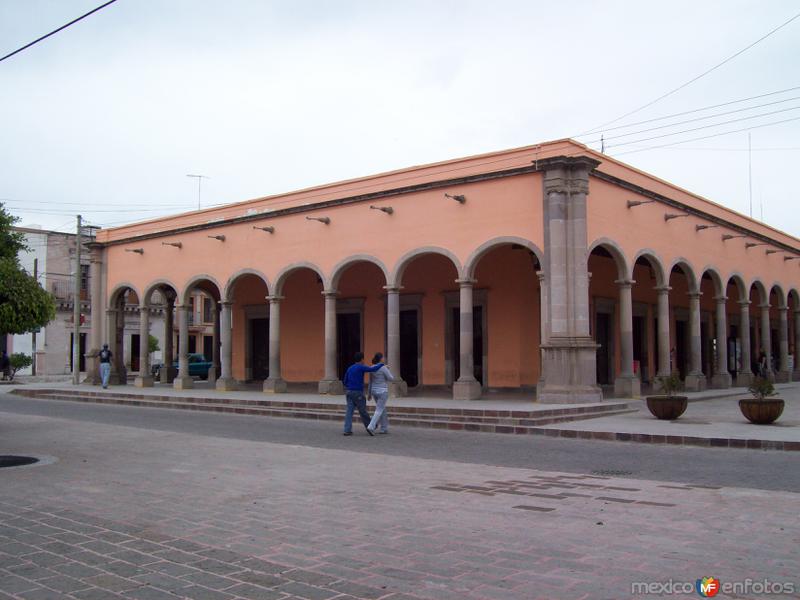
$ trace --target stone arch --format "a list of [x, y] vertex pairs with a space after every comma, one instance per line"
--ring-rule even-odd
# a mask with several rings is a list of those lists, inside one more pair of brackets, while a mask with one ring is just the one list
[[768, 303], [769, 299], [769, 295], [765, 286], [762, 281], [758, 278], [754, 278], [751, 282], [747, 289], [748, 289], [747, 297], [749, 297], [753, 288], [755, 288], [760, 297], [760, 304], [764, 304]]
[[327, 290], [327, 281], [325, 276], [321, 269], [316, 265], [310, 262], [304, 261], [293, 263], [283, 268], [278, 274], [275, 279], [273, 294], [279, 296], [283, 294], [283, 287], [288, 277], [297, 270], [305, 268], [315, 272], [323, 283], [323, 287]]
[[618, 279], [623, 280], [629, 278], [629, 274], [632, 274], [632, 267], [629, 268], [624, 252], [618, 244], [609, 238], [598, 238], [588, 247], [587, 258], [587, 262], [592, 253], [596, 249], [601, 248], [608, 252], [612, 257], [617, 267], [618, 275]]
[[109, 295], [109, 306], [114, 307], [118, 302], [122, 294], [123, 294], [128, 290], [132, 290], [136, 295], [140, 304], [142, 301], [142, 297], [136, 287], [132, 284], [128, 282], [121, 282], [114, 287]]
[[[180, 296], [180, 301], [182, 305], [188, 304], [191, 292], [198, 287], [209, 294], [217, 302], [221, 297], [221, 287], [216, 279], [209, 275], [199, 275], [192, 278], [186, 283]], [[212, 285], [201, 285], [207, 283]]]
[[387, 286], [395, 286], [401, 284], [403, 275], [409, 264], [415, 259], [426, 254], [439, 254], [449, 259], [455, 268], [459, 278], [463, 276], [463, 269], [461, 263], [453, 252], [444, 248], [433, 246], [425, 246], [410, 251], [400, 258], [390, 278], [387, 282]]
[[800, 293], [794, 288], [790, 288], [787, 293], [787, 302], [792, 299], [795, 309], [800, 309]]
[[717, 267], [713, 265], [705, 265], [699, 273], [698, 286], [702, 285], [702, 277], [708, 272], [714, 285], [714, 296], [721, 296], [725, 295], [727, 282], [723, 283], [723, 279]]
[[768, 297], [771, 296], [773, 291], [776, 291], [780, 303], [777, 308], [786, 308], [787, 304], [788, 297], [783, 290], [783, 286], [778, 283], [774, 283], [769, 289]]
[[251, 275], [261, 280], [265, 285], [269, 293], [271, 289], [268, 279], [261, 271], [250, 268], [243, 268], [232, 274], [228, 279], [223, 289], [222, 300], [226, 302], [233, 302], [233, 292], [238, 281], [243, 277], [247, 275]]
[[689, 293], [698, 293], [700, 288], [699, 283], [699, 279], [694, 269], [689, 261], [682, 257], [677, 257], [671, 262], [668, 272], [670, 275], [675, 267], [680, 267], [686, 278], [688, 283]]
[[383, 262], [379, 259], [371, 255], [365, 254], [356, 254], [348, 257], [339, 262], [333, 269], [327, 283], [326, 289], [337, 290], [339, 286], [340, 280], [345, 271], [351, 266], [360, 262], [366, 262], [376, 265], [383, 273], [385, 282], [388, 286], [390, 276], [388, 270]]
[[171, 289], [178, 298], [178, 287], [172, 281], [165, 279], [159, 279], [150, 283], [146, 289], [143, 298], [143, 303], [149, 306], [152, 293], [159, 289], [166, 288]]
[[531, 251], [537, 259], [540, 265], [544, 266], [544, 254], [541, 249], [532, 242], [524, 238], [513, 236], [499, 236], [486, 241], [475, 249], [466, 260], [463, 270], [465, 278], [474, 278], [477, 265], [480, 261], [480, 259], [493, 249], [505, 245], [519, 245], [524, 247]]
[[734, 272], [729, 276], [725, 285], [726, 289], [732, 280], [733, 281], [739, 293], [739, 301], [748, 300], [748, 295], [747, 291], [748, 289], [745, 280], [742, 274], [738, 272]]
[[655, 251], [651, 249], [642, 249], [636, 253], [630, 267], [630, 277], [632, 278], [635, 266], [639, 259], [645, 259], [654, 271], [657, 284], [658, 287], [662, 287], [668, 284], [668, 279], [665, 273], [663, 261]]

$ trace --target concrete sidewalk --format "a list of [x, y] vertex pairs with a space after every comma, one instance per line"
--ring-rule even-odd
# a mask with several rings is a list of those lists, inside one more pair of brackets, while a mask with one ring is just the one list
[[[800, 451], [800, 382], [775, 385], [777, 393], [787, 402], [782, 417], [773, 425], [754, 425], [747, 422], [738, 409], [738, 399], [750, 396], [745, 388], [716, 389], [684, 393], [689, 399], [689, 407], [681, 418], [675, 421], [659, 421], [648, 412], [644, 400], [607, 399], [605, 403], [625, 401], [636, 412], [540, 426], [528, 432], [557, 437], [684, 445]], [[331, 396], [309, 393], [264, 394], [259, 388], [230, 392], [218, 392], [204, 382], [197, 382], [197, 387], [190, 390], [176, 390], [168, 385], [157, 385], [152, 388], [138, 388], [131, 385], [110, 387], [106, 392], [110, 395], [121, 394], [136, 394], [144, 397], [197, 398], [239, 400], [268, 400], [279, 402], [318, 404], [344, 406], [344, 396]], [[487, 398], [475, 401], [460, 401], [436, 395], [392, 398], [388, 407], [403, 407], [482, 410], [489, 411], [525, 411], [546, 413], [555, 409], [590, 406], [583, 405], [538, 404], [532, 396], [518, 393], [490, 393]], [[5, 387], [6, 392], [18, 387], [22, 389], [53, 389], [99, 391], [99, 386], [44, 383], [32, 383]]]

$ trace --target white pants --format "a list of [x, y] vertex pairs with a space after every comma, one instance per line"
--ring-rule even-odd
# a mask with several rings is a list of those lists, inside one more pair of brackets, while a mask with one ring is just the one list
[[372, 394], [376, 401], [377, 406], [369, 425], [369, 429], [374, 430], [380, 422], [380, 431], [384, 432], [388, 431], [388, 414], [386, 410], [386, 406], [388, 399], [388, 391], [384, 392], [373, 392]]

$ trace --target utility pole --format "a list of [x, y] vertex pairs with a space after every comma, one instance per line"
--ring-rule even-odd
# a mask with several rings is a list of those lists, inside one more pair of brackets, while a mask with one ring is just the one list
[[749, 188], [750, 213], [750, 217], [753, 218], [752, 192], [752, 164], [751, 141], [751, 134], [752, 133], [748, 132], [748, 166]]
[[[37, 342], [37, 334], [35, 329], [32, 333], [32, 375], [36, 377], [36, 364]], [[34, 280], [38, 283], [38, 258], [34, 258], [33, 267], [33, 276]]]
[[73, 366], [72, 370], [73, 378], [73, 384], [76, 385], [80, 383], [80, 325], [81, 303], [80, 295], [81, 291], [81, 255], [82, 239], [81, 235], [82, 223], [81, 215], [77, 215], [77, 224], [75, 254], [74, 291], [73, 306], [73, 345], [72, 349], [73, 361]]
[[196, 174], [187, 174], [186, 177], [196, 178], [198, 182], [198, 210], [202, 209], [201, 208], [201, 185], [202, 179], [206, 179], [210, 177], [202, 175]]

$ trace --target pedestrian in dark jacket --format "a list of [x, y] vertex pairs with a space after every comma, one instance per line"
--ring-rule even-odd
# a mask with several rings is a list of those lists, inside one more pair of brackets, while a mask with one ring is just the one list
[[384, 366], [382, 362], [369, 367], [363, 364], [364, 356], [362, 352], [357, 352], [354, 357], [355, 361], [346, 371], [343, 381], [345, 389], [347, 405], [344, 426], [344, 435], [348, 436], [352, 435], [352, 421], [354, 410], [357, 408], [362, 421], [368, 434], [372, 436], [373, 432], [369, 428], [370, 418], [366, 408], [366, 399], [364, 395], [364, 374], [376, 371]]

